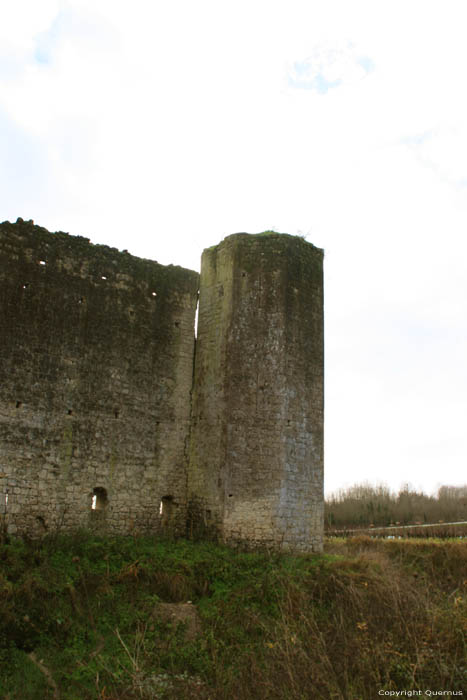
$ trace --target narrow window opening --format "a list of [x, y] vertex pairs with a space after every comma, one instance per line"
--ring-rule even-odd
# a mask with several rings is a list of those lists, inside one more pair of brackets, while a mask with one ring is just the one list
[[5, 504], [5, 510], [6, 510], [8, 503], [8, 499], [9, 497], [8, 488], [5, 493], [5, 498], [4, 502]]
[[73, 413], [72, 409], [68, 409], [67, 414], [67, 415], [71, 416]]
[[174, 323], [175, 327], [179, 328], [180, 324], [181, 323], [177, 321]]
[[162, 525], [163, 527], [167, 525], [170, 521], [173, 515], [174, 503], [173, 496], [169, 495], [162, 497], [161, 502], [160, 501], [159, 513], [161, 517]]
[[119, 417], [119, 410], [115, 410], [114, 413], [115, 420], [116, 419], [120, 418]]
[[228, 497], [231, 498], [233, 497], [233, 494], [229, 494]]
[[101, 487], [96, 487], [93, 491], [91, 510], [95, 511], [102, 510], [106, 508], [108, 502], [107, 493], [106, 489]]
[[22, 402], [20, 401], [16, 401], [16, 407], [17, 409], [21, 407], [22, 406]]
[[48, 529], [45, 520], [42, 516], [36, 516], [36, 520], [43, 530], [44, 531], [46, 531]]
[[195, 339], [197, 338], [198, 328], [199, 307], [199, 297], [198, 295], [198, 300], [196, 305], [195, 318], [195, 322], [194, 331]]
[[242, 277], [245, 277], [246, 275], [246, 273], [244, 272], [242, 272]]

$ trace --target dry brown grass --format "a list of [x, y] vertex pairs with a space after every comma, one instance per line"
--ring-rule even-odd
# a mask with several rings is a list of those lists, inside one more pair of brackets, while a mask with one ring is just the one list
[[171, 700], [374, 700], [380, 691], [440, 689], [459, 691], [467, 686], [467, 542], [396, 540], [387, 541], [363, 537], [329, 541], [327, 554], [297, 557], [235, 551], [209, 544], [140, 542], [87, 540], [52, 549], [52, 557], [18, 543], [0, 550], [0, 612], [4, 623], [0, 630], [0, 660], [9, 671], [8, 685], [0, 679], [0, 694], [19, 700], [47, 697], [53, 691], [45, 676], [27, 657], [33, 651], [47, 667], [64, 697], [90, 699], [158, 698]]
[[360, 538], [334, 547], [342, 552], [347, 549], [347, 556], [328, 565], [317, 568], [316, 574], [298, 585], [290, 583], [280, 607], [280, 618], [275, 625], [264, 630], [267, 653], [262, 666], [254, 663], [244, 673], [236, 689], [239, 699], [258, 698], [297, 700], [315, 698], [343, 700], [376, 698], [378, 690], [394, 690], [436, 688], [460, 690], [467, 686], [467, 589], [467, 548], [466, 544], [444, 543], [386, 542]]

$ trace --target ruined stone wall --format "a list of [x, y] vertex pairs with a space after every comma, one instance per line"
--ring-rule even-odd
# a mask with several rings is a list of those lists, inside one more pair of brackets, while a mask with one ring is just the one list
[[[201, 278], [194, 272], [141, 259], [61, 232], [52, 234], [30, 222], [0, 224], [0, 521], [7, 524], [10, 533], [42, 534], [48, 531], [81, 527], [124, 533], [170, 531], [181, 534], [197, 531], [224, 539], [288, 550], [319, 551], [322, 546], [323, 518], [323, 314], [322, 251], [299, 238], [283, 234], [233, 235], [203, 253]], [[199, 325], [193, 385], [194, 323], [199, 287], [200, 291]]]
[[191, 528], [216, 532], [228, 542], [239, 541], [261, 544], [286, 550], [319, 551], [322, 547], [323, 519], [323, 306], [322, 251], [299, 238], [282, 234], [268, 233], [256, 235], [238, 234], [228, 237], [219, 245], [204, 251], [201, 270], [199, 315], [194, 384], [188, 491]]
[[[20, 220], [15, 224], [0, 224], [0, 516], [6, 509], [9, 532], [34, 533], [59, 528], [106, 526], [112, 532], [157, 531], [163, 524], [184, 532], [186, 517], [186, 447], [189, 431], [194, 339], [194, 321], [198, 292], [198, 274], [178, 267], [162, 266], [104, 246], [93, 245], [84, 238], [54, 233]], [[92, 511], [92, 495], [96, 495], [97, 509]], [[160, 514], [160, 502], [164, 498], [164, 513]]]

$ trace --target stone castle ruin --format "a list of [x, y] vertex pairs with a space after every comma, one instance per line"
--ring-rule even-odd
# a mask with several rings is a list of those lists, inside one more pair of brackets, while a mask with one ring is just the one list
[[[293, 551], [320, 551], [323, 532], [323, 308], [322, 251], [298, 237], [268, 232], [259, 235], [235, 234], [203, 252], [201, 274], [171, 265], [165, 266], [61, 232], [53, 233], [20, 219], [15, 223], [0, 223], [0, 520], [10, 534], [35, 536], [60, 529], [88, 528], [121, 534], [170, 532], [179, 535], [215, 537], [223, 541]], [[199, 296], [199, 323], [195, 340], [195, 316]]]

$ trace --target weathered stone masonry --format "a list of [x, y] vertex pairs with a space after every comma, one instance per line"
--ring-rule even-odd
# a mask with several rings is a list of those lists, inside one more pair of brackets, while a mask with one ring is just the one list
[[286, 549], [320, 549], [322, 542], [323, 514], [323, 336], [322, 251], [296, 237], [276, 234], [235, 234], [202, 254], [200, 302], [192, 417], [192, 434], [188, 484], [189, 503], [194, 512], [204, 513], [205, 524], [221, 530], [227, 540], [247, 540]]
[[181, 526], [185, 519], [186, 487], [186, 443], [189, 431], [194, 339], [193, 329], [198, 290], [198, 273], [175, 267], [166, 267], [63, 233], [51, 234], [39, 227], [26, 223], [1, 226], [0, 242], [1, 334], [0, 393], [0, 471], [7, 474], [9, 530], [21, 532], [43, 528], [88, 526], [101, 521], [103, 513], [90, 511], [95, 488], [110, 530], [121, 532], [156, 529], [160, 523], [159, 505], [163, 497], [172, 497], [172, 509]]
[[[266, 545], [286, 550], [319, 551], [323, 545], [323, 348], [322, 251], [299, 238], [283, 234], [233, 235], [203, 254], [201, 280], [195, 272], [142, 259], [61, 232], [52, 234], [30, 222], [0, 223], [0, 517], [11, 534], [38, 534], [58, 528], [92, 527], [120, 533], [170, 531], [213, 534], [226, 541]], [[200, 307], [194, 378], [193, 363], [195, 352], [194, 323], [199, 290]]]

